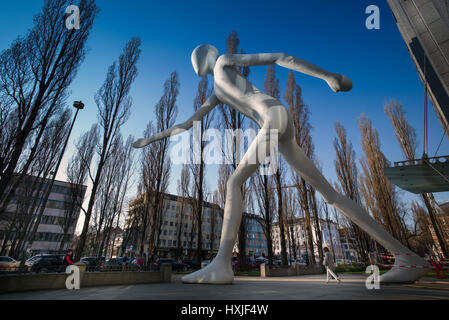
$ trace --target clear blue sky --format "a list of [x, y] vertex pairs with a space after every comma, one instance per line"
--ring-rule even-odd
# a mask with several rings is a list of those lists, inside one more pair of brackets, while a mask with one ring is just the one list
[[[331, 71], [345, 74], [354, 82], [354, 88], [350, 93], [334, 94], [323, 81], [296, 73], [296, 79], [303, 89], [303, 99], [310, 108], [316, 154], [323, 167], [324, 175], [335, 181], [333, 139], [335, 135], [333, 125], [338, 120], [344, 125], [354, 145], [357, 156], [361, 156], [360, 133], [357, 126], [357, 119], [363, 112], [370, 118], [380, 135], [383, 151], [391, 162], [403, 160], [391, 126], [383, 111], [384, 102], [394, 98], [403, 104], [410, 122], [416, 129], [420, 143], [423, 135], [423, 109], [424, 89], [398, 30], [386, 1], [369, 0], [323, 1], [174, 1], [102, 0], [97, 2], [101, 10], [88, 41], [89, 53], [71, 87], [72, 94], [69, 101], [82, 100], [87, 107], [80, 115], [72, 134], [72, 141], [89, 128], [96, 120], [96, 108], [93, 97], [104, 80], [108, 66], [116, 59], [125, 43], [134, 35], [142, 38], [142, 53], [139, 65], [139, 75], [131, 92], [134, 102], [130, 119], [123, 127], [124, 135], [140, 136], [148, 121], [153, 118], [153, 108], [161, 96], [163, 83], [174, 69], [180, 74], [181, 87], [178, 102], [179, 109], [178, 122], [185, 120], [191, 113], [198, 80], [190, 64], [190, 53], [198, 44], [209, 43], [217, 47], [222, 54], [225, 49], [225, 41], [232, 30], [236, 30], [240, 39], [241, 46], [247, 53], [270, 52], [284, 52], [309, 61]], [[2, 1], [0, 15], [0, 49], [5, 49], [17, 36], [25, 33], [32, 25], [32, 16], [41, 10], [42, 1], [30, 0], [26, 1]], [[369, 30], [365, 29], [366, 7], [374, 3], [380, 7], [381, 30]], [[430, 142], [429, 153], [433, 155], [442, 135], [442, 130], [432, 108], [430, 114]], [[266, 67], [253, 67], [249, 79], [262, 90]], [[284, 92], [288, 70], [277, 67], [282, 93]], [[210, 189], [215, 189], [216, 177], [215, 168], [209, 168], [208, 183]], [[179, 168], [175, 168], [169, 190], [175, 194]], [[439, 154], [449, 154], [449, 143], [444, 138]], [[449, 198], [447, 192], [436, 195], [439, 202]], [[416, 198], [404, 192], [404, 198], [408, 201]], [[70, 157], [73, 147], [71, 143], [67, 152], [66, 158]]]

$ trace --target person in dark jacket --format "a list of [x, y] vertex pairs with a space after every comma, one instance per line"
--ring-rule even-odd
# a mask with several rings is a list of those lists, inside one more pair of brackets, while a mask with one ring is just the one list
[[72, 265], [74, 264], [73, 257], [73, 251], [70, 249], [68, 249], [64, 258], [63, 264], [67, 267], [67, 266]]

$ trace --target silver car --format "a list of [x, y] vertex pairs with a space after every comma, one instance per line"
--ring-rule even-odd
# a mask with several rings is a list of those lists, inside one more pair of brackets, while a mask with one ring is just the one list
[[0, 272], [9, 272], [18, 271], [20, 265], [20, 261], [18, 261], [10, 257], [4, 256], [0, 256]]

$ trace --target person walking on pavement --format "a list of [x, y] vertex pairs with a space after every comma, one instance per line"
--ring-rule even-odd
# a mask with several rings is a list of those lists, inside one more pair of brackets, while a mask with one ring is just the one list
[[122, 271], [126, 271], [126, 269], [128, 258], [125, 252], [123, 259], [122, 260]]
[[341, 283], [341, 281], [338, 276], [334, 273], [334, 263], [333, 263], [331, 255], [328, 248], [326, 247], [324, 247], [324, 255], [323, 264], [325, 267], [327, 272], [326, 273], [326, 283], [330, 282], [329, 281], [330, 276], [334, 278], [339, 283]]

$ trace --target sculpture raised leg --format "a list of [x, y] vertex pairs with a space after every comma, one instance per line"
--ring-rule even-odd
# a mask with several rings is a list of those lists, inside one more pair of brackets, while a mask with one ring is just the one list
[[402, 282], [404, 283], [413, 282], [427, 273], [429, 269], [423, 268], [430, 266], [426, 261], [408, 249], [393, 237], [358, 204], [352, 200], [336, 192], [323, 176], [313, 163], [303, 152], [293, 139], [280, 144], [279, 148], [284, 158], [295, 170], [300, 175], [321, 194], [324, 200], [335, 207], [349, 219], [356, 224], [389, 251], [396, 256], [394, 267], [389, 271], [380, 277], [380, 283], [395, 282]]

